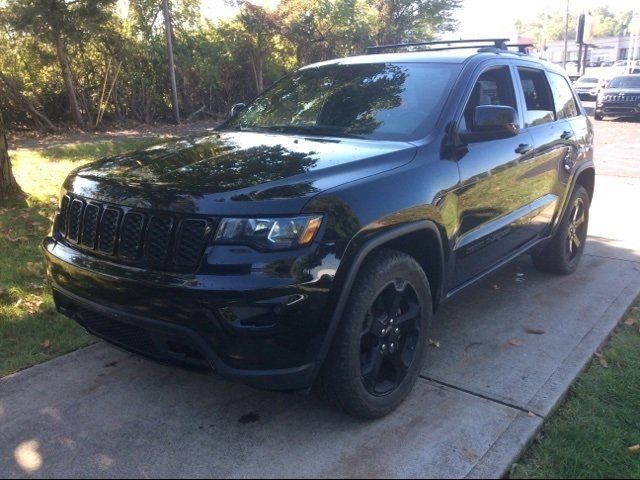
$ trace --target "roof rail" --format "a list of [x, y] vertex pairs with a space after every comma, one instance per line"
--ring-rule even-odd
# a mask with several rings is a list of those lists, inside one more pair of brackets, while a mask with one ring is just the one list
[[[366, 48], [366, 54], [373, 54], [388, 50], [397, 50], [406, 48], [418, 50], [437, 50], [460, 49], [466, 49], [479, 48], [491, 46], [501, 50], [506, 50], [508, 38], [492, 38], [488, 39], [480, 39], [437, 41], [403, 43], [383, 45], [370, 46]], [[442, 46], [435, 49], [430, 47], [432, 46]]]
[[418, 42], [395, 44], [372, 46], [367, 47], [366, 54], [374, 54], [389, 50], [397, 51], [400, 49], [411, 49], [411, 51], [440, 51], [456, 49], [478, 49], [479, 52], [490, 52], [499, 53], [507, 51], [511, 48], [517, 48], [520, 54], [528, 54], [528, 48], [535, 46], [530, 43], [526, 44], [524, 43], [508, 44], [509, 39], [501, 38], [491, 39], [480, 39], [460, 40], [440, 41]]

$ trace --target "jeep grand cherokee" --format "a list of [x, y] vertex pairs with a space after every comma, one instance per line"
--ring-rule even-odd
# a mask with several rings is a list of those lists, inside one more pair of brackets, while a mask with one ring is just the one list
[[383, 416], [398, 406], [412, 389], [420, 372], [433, 316], [440, 305], [476, 281], [524, 253], [530, 253], [538, 269], [559, 274], [571, 274], [578, 265], [585, 245], [594, 178], [591, 125], [565, 74], [555, 66], [506, 49], [501, 41], [492, 46], [424, 51], [412, 44], [409, 52], [400, 46], [374, 48], [372, 54], [329, 61], [304, 67], [280, 81], [248, 105], [234, 108], [235, 115], [212, 133], [113, 157], [76, 169], [65, 182], [52, 233], [43, 242], [57, 308], [96, 335], [116, 345], [160, 361], [205, 369], [256, 387], [277, 390], [317, 390], [347, 413], [368, 418]]

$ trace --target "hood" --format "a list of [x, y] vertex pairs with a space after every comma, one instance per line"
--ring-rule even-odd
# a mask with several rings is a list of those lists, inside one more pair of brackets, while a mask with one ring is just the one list
[[602, 95], [606, 95], [625, 96], [629, 95], [630, 96], [637, 97], [640, 93], [640, 88], [607, 88], [602, 90]]
[[599, 88], [599, 84], [595, 83], [577, 83], [573, 85], [576, 90], [590, 90], [597, 89]]
[[414, 158], [416, 147], [408, 143], [335, 138], [323, 138], [247, 132], [216, 132], [203, 137], [170, 142], [143, 150], [111, 157], [79, 168], [67, 180], [65, 187], [73, 193], [96, 200], [131, 207], [208, 214], [270, 214], [299, 212], [310, 198], [327, 189], [404, 165]]

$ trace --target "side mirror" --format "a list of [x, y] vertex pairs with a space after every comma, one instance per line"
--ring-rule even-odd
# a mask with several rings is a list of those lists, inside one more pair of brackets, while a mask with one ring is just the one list
[[246, 107], [246, 104], [244, 103], [235, 103], [231, 108], [230, 113], [230, 117], [234, 117], [235, 116]]
[[483, 105], [475, 107], [473, 123], [469, 132], [460, 132], [461, 139], [466, 142], [478, 142], [509, 138], [518, 135], [520, 130], [518, 116], [516, 111], [513, 107], [497, 105]]

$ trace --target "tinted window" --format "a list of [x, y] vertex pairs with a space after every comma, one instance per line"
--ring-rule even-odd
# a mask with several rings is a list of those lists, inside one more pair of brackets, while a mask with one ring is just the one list
[[555, 120], [553, 99], [551, 93], [544, 71], [524, 68], [518, 68], [526, 105], [525, 120], [527, 126], [535, 126], [554, 121]]
[[447, 94], [461, 67], [454, 64], [384, 64], [329, 65], [302, 69], [285, 78], [258, 98], [237, 116], [224, 125], [222, 129], [269, 131], [310, 135], [357, 136], [365, 138], [389, 140], [414, 140], [425, 136], [434, 125]]
[[469, 130], [473, 124], [475, 110], [477, 106], [486, 105], [495, 105], [510, 106], [517, 109], [514, 92], [514, 89], [509, 67], [501, 67], [493, 68], [482, 73], [475, 85], [465, 108], [463, 118], [460, 126], [460, 130]]
[[578, 115], [578, 110], [573, 93], [568, 83], [561, 75], [550, 73], [549, 75], [549, 79], [553, 94], [555, 106], [555, 111], [558, 119], [572, 118]]
[[640, 76], [619, 76], [612, 79], [608, 85], [608, 88], [640, 88]]

